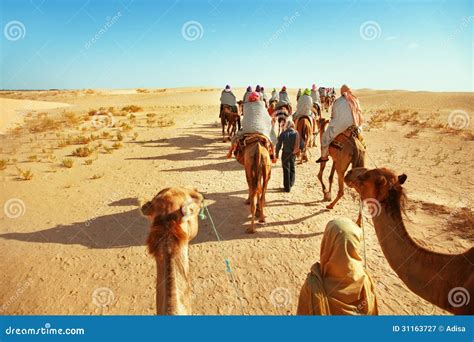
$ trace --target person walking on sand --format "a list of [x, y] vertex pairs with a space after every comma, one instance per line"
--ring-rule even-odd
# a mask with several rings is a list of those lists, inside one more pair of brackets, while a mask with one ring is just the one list
[[283, 146], [282, 158], [283, 176], [284, 190], [289, 193], [291, 189], [295, 182], [295, 164], [296, 156], [299, 152], [304, 146], [304, 141], [300, 137], [297, 131], [296, 131], [294, 122], [289, 118], [285, 125], [285, 129], [280, 135], [276, 147], [276, 156], [278, 160], [280, 150], [281, 150]]

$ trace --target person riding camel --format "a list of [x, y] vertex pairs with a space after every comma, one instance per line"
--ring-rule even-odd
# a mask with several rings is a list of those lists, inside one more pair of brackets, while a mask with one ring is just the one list
[[248, 98], [249, 96], [252, 92], [253, 91], [251, 86], [248, 86], [245, 93], [243, 97], [243, 103], [247, 103], [248, 102]]
[[318, 90], [316, 84], [312, 84], [311, 93], [311, 97], [313, 101], [313, 106], [317, 106], [318, 107], [316, 109], [319, 117], [321, 114], [321, 106], [320, 95]]
[[231, 89], [230, 85], [226, 85], [225, 89], [221, 92], [220, 103], [221, 101], [219, 118], [221, 117], [222, 113], [223, 106], [226, 105], [230, 106], [232, 110], [232, 112], [237, 113], [238, 113], [236, 96], [233, 93]]
[[270, 103], [275, 102], [273, 101], [279, 102], [279, 95], [275, 88], [274, 87], [271, 94]]
[[332, 141], [341, 133], [352, 127], [360, 132], [360, 127], [364, 120], [361, 113], [361, 109], [359, 101], [350, 88], [350, 87], [344, 84], [341, 88], [341, 96], [333, 103], [330, 122], [322, 137], [321, 148], [321, 157], [315, 162], [320, 163], [328, 161], [329, 151], [329, 147]]
[[277, 110], [283, 107], [286, 107], [288, 110], [290, 115], [292, 114], [292, 110], [291, 103], [289, 98], [289, 94], [287, 93], [287, 89], [284, 85], [279, 93], [279, 101], [277, 104], [276, 108]]
[[262, 100], [265, 104], [266, 108], [270, 107], [269, 106], [269, 103], [267, 95], [266, 95], [264, 87], [262, 86], [260, 89], [260, 95]]
[[232, 139], [232, 143], [226, 158], [230, 158], [239, 145], [239, 141], [249, 135], [258, 134], [263, 135], [269, 143], [269, 151], [273, 162], [276, 162], [274, 151], [274, 146], [276, 145], [277, 139], [273, 126], [272, 121], [268, 114], [263, 101], [261, 101], [260, 94], [256, 92], [252, 92], [248, 97], [248, 102], [244, 104], [244, 112], [247, 113], [243, 116], [242, 123], [242, 129], [238, 131]]
[[316, 128], [316, 123], [314, 114], [312, 111], [313, 105], [313, 101], [311, 96], [311, 92], [307, 87], [302, 93], [297, 104], [297, 108], [294, 114], [293, 113], [293, 118], [295, 122], [296, 127], [298, 127], [298, 122], [300, 118], [308, 117], [311, 121], [312, 126], [314, 135]]

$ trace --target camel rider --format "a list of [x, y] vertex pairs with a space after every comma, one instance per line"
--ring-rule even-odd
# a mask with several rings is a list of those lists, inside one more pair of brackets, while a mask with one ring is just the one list
[[311, 97], [313, 101], [313, 105], [319, 106], [318, 107], [318, 115], [320, 115], [320, 112], [321, 104], [319, 92], [318, 92], [316, 84], [313, 84], [311, 90]]
[[302, 94], [297, 104], [297, 108], [294, 114], [293, 113], [293, 118], [295, 122], [296, 127], [298, 127], [298, 122], [300, 118], [308, 117], [311, 121], [312, 126], [313, 130], [313, 134], [315, 133], [316, 125], [315, 117], [313, 111], [312, 112], [313, 106], [313, 101], [311, 96], [311, 92], [307, 87]]
[[271, 94], [270, 103], [275, 102], [273, 101], [279, 102], [279, 97], [278, 93], [274, 87]]
[[264, 102], [266, 107], [268, 108], [269, 105], [268, 98], [265, 92], [264, 87], [259, 88], [262, 90], [260, 92], [261, 98]]
[[269, 151], [273, 161], [276, 161], [273, 150], [273, 146], [277, 143], [277, 138], [273, 126], [272, 121], [268, 114], [263, 101], [261, 101], [259, 93], [254, 92], [249, 95], [247, 103], [244, 103], [244, 110], [245, 114], [242, 120], [242, 129], [238, 131], [232, 139], [232, 144], [227, 156], [229, 159], [236, 148], [239, 141], [244, 135], [259, 134], [265, 136], [271, 144], [271, 151]]
[[277, 104], [276, 109], [278, 109], [284, 106], [287, 106], [289, 111], [290, 116], [292, 113], [291, 103], [288, 95], [286, 86], [283, 86], [280, 92], [279, 93], [279, 101]]
[[363, 118], [361, 113], [361, 109], [359, 101], [348, 86], [344, 84], [341, 88], [341, 96], [333, 103], [331, 114], [331, 118], [328, 126], [322, 137], [321, 150], [321, 157], [315, 162], [319, 163], [328, 161], [329, 151], [329, 147], [332, 141], [340, 134], [352, 126], [359, 128], [363, 122]]
[[221, 92], [220, 102], [221, 102], [219, 118], [222, 114], [223, 105], [227, 105], [230, 106], [233, 112], [238, 113], [237, 106], [237, 102], [236, 97], [233, 93], [231, 89], [230, 85], [226, 85], [225, 89]]
[[248, 86], [245, 93], [243, 97], [243, 103], [244, 103], [248, 102], [248, 98], [249, 96], [252, 92], [252, 87], [250, 86]]

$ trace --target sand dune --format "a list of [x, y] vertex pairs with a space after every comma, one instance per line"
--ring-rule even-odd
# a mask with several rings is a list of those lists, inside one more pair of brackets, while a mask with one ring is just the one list
[[31, 100], [20, 100], [16, 99], [0, 98], [0, 106], [1, 110], [0, 117], [0, 134], [4, 133], [11, 127], [15, 124], [20, 124], [27, 113], [35, 111], [42, 111], [59, 108], [68, 107], [70, 104], [55, 102], [51, 102]]
[[[311, 162], [297, 167], [297, 185], [290, 194], [282, 193], [282, 173], [280, 164], [273, 166], [268, 195], [267, 225], [259, 227], [256, 235], [244, 234], [249, 222], [248, 208], [243, 204], [247, 190], [243, 168], [235, 161], [224, 159], [229, 144], [222, 143], [218, 124], [219, 90], [203, 88], [178, 89], [119, 90], [32, 92], [0, 92], [2, 108], [12, 115], [24, 110], [48, 111], [48, 118], [61, 117], [61, 126], [39, 126], [29, 121], [24, 128], [1, 137], [0, 159], [5, 160], [5, 169], [0, 172], [2, 178], [1, 205], [12, 199], [19, 199], [19, 212], [0, 212], [0, 258], [3, 264], [0, 279], [0, 314], [155, 314], [155, 262], [147, 253], [144, 244], [149, 224], [138, 212], [138, 199], [153, 197], [162, 188], [177, 185], [191, 185], [205, 193], [207, 204], [223, 240], [218, 243], [208, 220], [201, 221], [199, 234], [190, 247], [191, 282], [194, 312], [200, 314], [295, 314], [299, 290], [312, 264], [318, 260], [322, 233], [327, 222], [338, 215], [356, 219], [358, 211], [357, 197], [350, 189], [334, 210], [327, 211], [316, 176], [318, 149], [311, 149]], [[474, 245], [472, 198], [474, 187], [472, 179], [474, 141], [471, 122], [460, 130], [449, 128], [448, 117], [453, 110], [461, 110], [470, 119], [474, 113], [473, 93], [448, 93], [360, 90], [356, 92], [360, 98], [368, 123], [365, 129], [370, 167], [385, 166], [408, 175], [406, 186], [409, 198], [407, 225], [410, 233], [421, 244], [435, 251], [456, 253]], [[382, 253], [370, 221], [365, 226], [367, 264], [376, 282], [381, 314], [447, 314], [413, 294], [391, 269]], [[114, 294], [108, 306], [99, 309], [91, 299], [94, 289], [107, 286]], [[101, 107], [114, 113], [114, 127], [94, 126], [92, 114]], [[242, 308], [226, 272], [226, 266], [221, 253], [229, 259], [242, 295]], [[288, 294], [288, 305], [275, 306], [270, 295], [277, 288], [285, 288]], [[90, 156], [83, 158], [71, 156], [85, 138], [93, 150]], [[16, 168], [33, 172], [33, 179], [25, 181]], [[128, 105], [140, 106], [132, 115], [121, 110]], [[75, 116], [63, 116], [61, 108], [66, 105]], [[71, 169], [60, 165], [65, 159], [74, 160]], [[34, 113], [29, 120], [42, 120]], [[237, 95], [243, 95], [243, 89], [236, 89]], [[291, 95], [294, 102], [296, 92], [293, 88]]]

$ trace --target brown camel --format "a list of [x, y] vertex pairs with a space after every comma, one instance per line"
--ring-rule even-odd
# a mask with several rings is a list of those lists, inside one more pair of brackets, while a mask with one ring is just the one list
[[222, 134], [223, 138], [223, 142], [227, 141], [225, 133], [227, 130], [227, 135], [229, 139], [234, 135], [237, 129], [237, 125], [240, 120], [239, 105], [237, 112], [233, 112], [231, 106], [227, 105], [222, 105], [221, 118]]
[[[344, 176], [350, 164], [354, 167], [365, 167], [365, 149], [359, 141], [350, 134], [340, 133], [335, 139], [335, 143], [330, 145], [329, 150], [329, 154], [333, 161], [329, 177], [329, 189], [327, 190], [323, 180], [323, 175], [326, 164], [326, 162], [321, 162], [319, 172], [317, 176], [321, 184], [324, 196], [323, 201], [331, 201], [331, 193], [334, 174], [337, 171], [338, 183], [338, 192], [336, 197], [330, 204], [325, 207], [328, 209], [333, 209], [336, 204], [344, 194]], [[319, 128], [321, 143], [326, 126], [329, 121], [322, 118], [317, 121]], [[359, 224], [360, 217], [359, 215], [358, 224]]]
[[268, 149], [265, 147], [263, 138], [258, 138], [253, 142], [247, 144], [244, 149], [244, 164], [247, 182], [249, 187], [249, 192], [247, 202], [245, 203], [250, 204], [251, 217], [252, 215], [251, 226], [245, 231], [248, 233], [255, 233], [255, 217], [258, 212], [260, 224], [265, 222], [264, 208], [265, 206], [265, 196], [269, 179], [271, 175], [271, 161]]
[[196, 190], [184, 188], [168, 188], [161, 191], [150, 201], [145, 203], [141, 209], [142, 213], [149, 218], [151, 225], [150, 231], [147, 239], [148, 251], [155, 257], [157, 269], [156, 290], [156, 309], [158, 315], [188, 315], [192, 313], [189, 292], [189, 273], [188, 244], [198, 233], [198, 215], [202, 206], [203, 196]]
[[391, 267], [411, 291], [433, 304], [454, 314], [474, 315], [474, 306], [472, 302], [474, 298], [474, 247], [460, 254], [448, 254], [433, 252], [421, 246], [411, 238], [406, 229], [403, 220], [402, 215], [406, 198], [402, 185], [407, 179], [406, 175], [398, 176], [386, 168], [368, 170], [364, 168], [351, 169], [345, 178], [346, 184], [356, 190], [360, 195], [362, 200], [375, 206], [375, 210], [371, 214], [377, 237], [386, 258]]
[[308, 153], [308, 148], [313, 146], [313, 142], [314, 138], [313, 133], [313, 128], [311, 120], [309, 117], [302, 117], [297, 120], [296, 127], [297, 132], [298, 131], [299, 135], [304, 142], [304, 146], [299, 156], [300, 158], [299, 163], [307, 162], [309, 160]]

